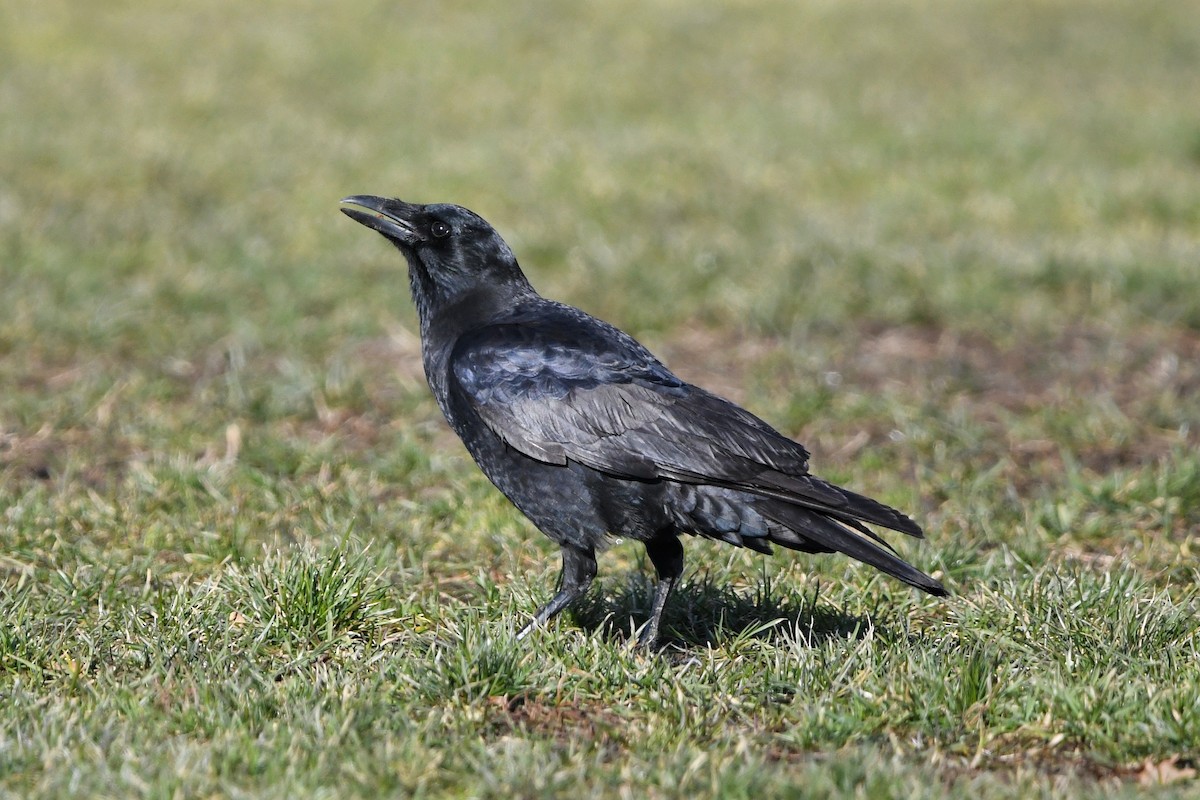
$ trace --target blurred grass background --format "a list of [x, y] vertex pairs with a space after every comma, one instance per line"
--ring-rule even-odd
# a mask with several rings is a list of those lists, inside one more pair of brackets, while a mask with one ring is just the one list
[[[1200, 29], [1190, 2], [663, 2], [458, 4], [142, 3], [0, 5], [0, 661], [0, 790], [15, 795], [529, 794], [545, 791], [762, 793], [803, 783], [817, 796], [1052, 796], [1139, 790], [1163, 763], [1187, 778], [1200, 749], [1195, 560], [1200, 509]], [[358, 192], [467, 205], [497, 225], [542, 293], [579, 305], [639, 336], [682, 374], [742, 402], [812, 448], [815, 471], [915, 512], [930, 539], [905, 555], [945, 578], [957, 597], [943, 604], [914, 597], [841, 560], [784, 556], [768, 560], [688, 541], [692, 580], [674, 606], [675, 657], [647, 661], [619, 649], [630, 616], [645, 612], [638, 552], [618, 547], [602, 562], [603, 592], [527, 650], [485, 641], [518, 625], [548, 592], [557, 568], [552, 548], [497, 496], [448, 434], [423, 384], [402, 260], [337, 212], [337, 199]]]

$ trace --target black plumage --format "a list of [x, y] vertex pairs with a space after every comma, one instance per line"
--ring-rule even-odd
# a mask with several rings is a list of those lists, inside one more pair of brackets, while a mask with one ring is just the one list
[[488, 478], [562, 550], [563, 570], [558, 592], [520, 633], [522, 637], [585, 593], [596, 573], [596, 554], [614, 535], [642, 541], [659, 577], [651, 617], [639, 640], [646, 645], [656, 642], [665, 601], [684, 569], [680, 533], [702, 535], [769, 554], [771, 543], [806, 552], [843, 552], [930, 594], [945, 595], [943, 585], [907, 564], [865, 522], [921, 538], [921, 527], [900, 512], [808, 474], [808, 451], [746, 410], [678, 378], [631, 336], [575, 308], [539, 296], [528, 282], [509, 247], [486, 221], [461, 206], [417, 205], [370, 195], [343, 199], [343, 213], [390, 239], [405, 256], [419, 319], [425, 372], [432, 392], [449, 423]]

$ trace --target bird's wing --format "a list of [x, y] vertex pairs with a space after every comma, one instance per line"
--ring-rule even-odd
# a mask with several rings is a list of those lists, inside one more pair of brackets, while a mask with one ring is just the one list
[[844, 519], [860, 519], [920, 536], [920, 527], [892, 509], [808, 476], [808, 451], [742, 408], [677, 378], [635, 340], [597, 319], [549, 318], [488, 326], [461, 339], [450, 357], [454, 385], [486, 425], [516, 451], [547, 463], [564, 464], [569, 460], [617, 476], [644, 480], [663, 479], [723, 485], [802, 504]]
[[525, 322], [487, 327], [460, 341], [450, 360], [456, 382], [486, 424], [512, 447], [532, 457], [557, 464], [572, 460], [615, 475], [638, 478], [722, 478], [736, 481], [745, 472], [773, 468], [806, 473], [807, 451], [744, 410], [678, 379], [640, 345], [608, 326], [583, 328], [552, 323]]

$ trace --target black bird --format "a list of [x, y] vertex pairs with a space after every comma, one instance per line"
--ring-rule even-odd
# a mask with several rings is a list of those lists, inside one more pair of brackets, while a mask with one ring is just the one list
[[649, 621], [638, 638], [642, 646], [656, 643], [665, 602], [683, 572], [682, 533], [700, 535], [770, 554], [772, 543], [803, 552], [842, 552], [933, 595], [946, 595], [943, 585], [904, 562], [865, 522], [922, 538], [922, 528], [899, 511], [809, 475], [807, 450], [744, 409], [678, 378], [631, 336], [579, 309], [541, 297], [528, 282], [509, 246], [485, 220], [465, 208], [447, 204], [420, 205], [359, 194], [342, 200], [344, 214], [388, 238], [407, 259], [412, 296], [418, 313], [425, 375], [439, 407], [483, 472], [516, 507], [561, 548], [562, 570], [558, 591], [520, 632], [521, 638], [585, 594], [597, 572], [596, 554], [616, 535], [642, 541], [659, 577]]

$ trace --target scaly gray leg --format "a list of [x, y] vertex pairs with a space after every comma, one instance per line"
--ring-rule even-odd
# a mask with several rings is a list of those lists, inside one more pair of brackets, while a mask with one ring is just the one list
[[684, 567], [684, 554], [683, 547], [677, 536], [672, 534], [646, 543], [647, 553], [657, 572], [659, 580], [656, 587], [650, 619], [638, 637], [638, 646], [649, 649], [654, 647], [659, 635], [662, 615], [669, 595], [682, 575]]
[[580, 548], [568, 545], [562, 545], [562, 560], [563, 564], [557, 593], [543, 606], [539, 609], [532, 620], [523, 627], [517, 635], [517, 640], [524, 639], [530, 632], [546, 623], [573, 602], [586, 593], [597, 573], [597, 564], [593, 548]]

